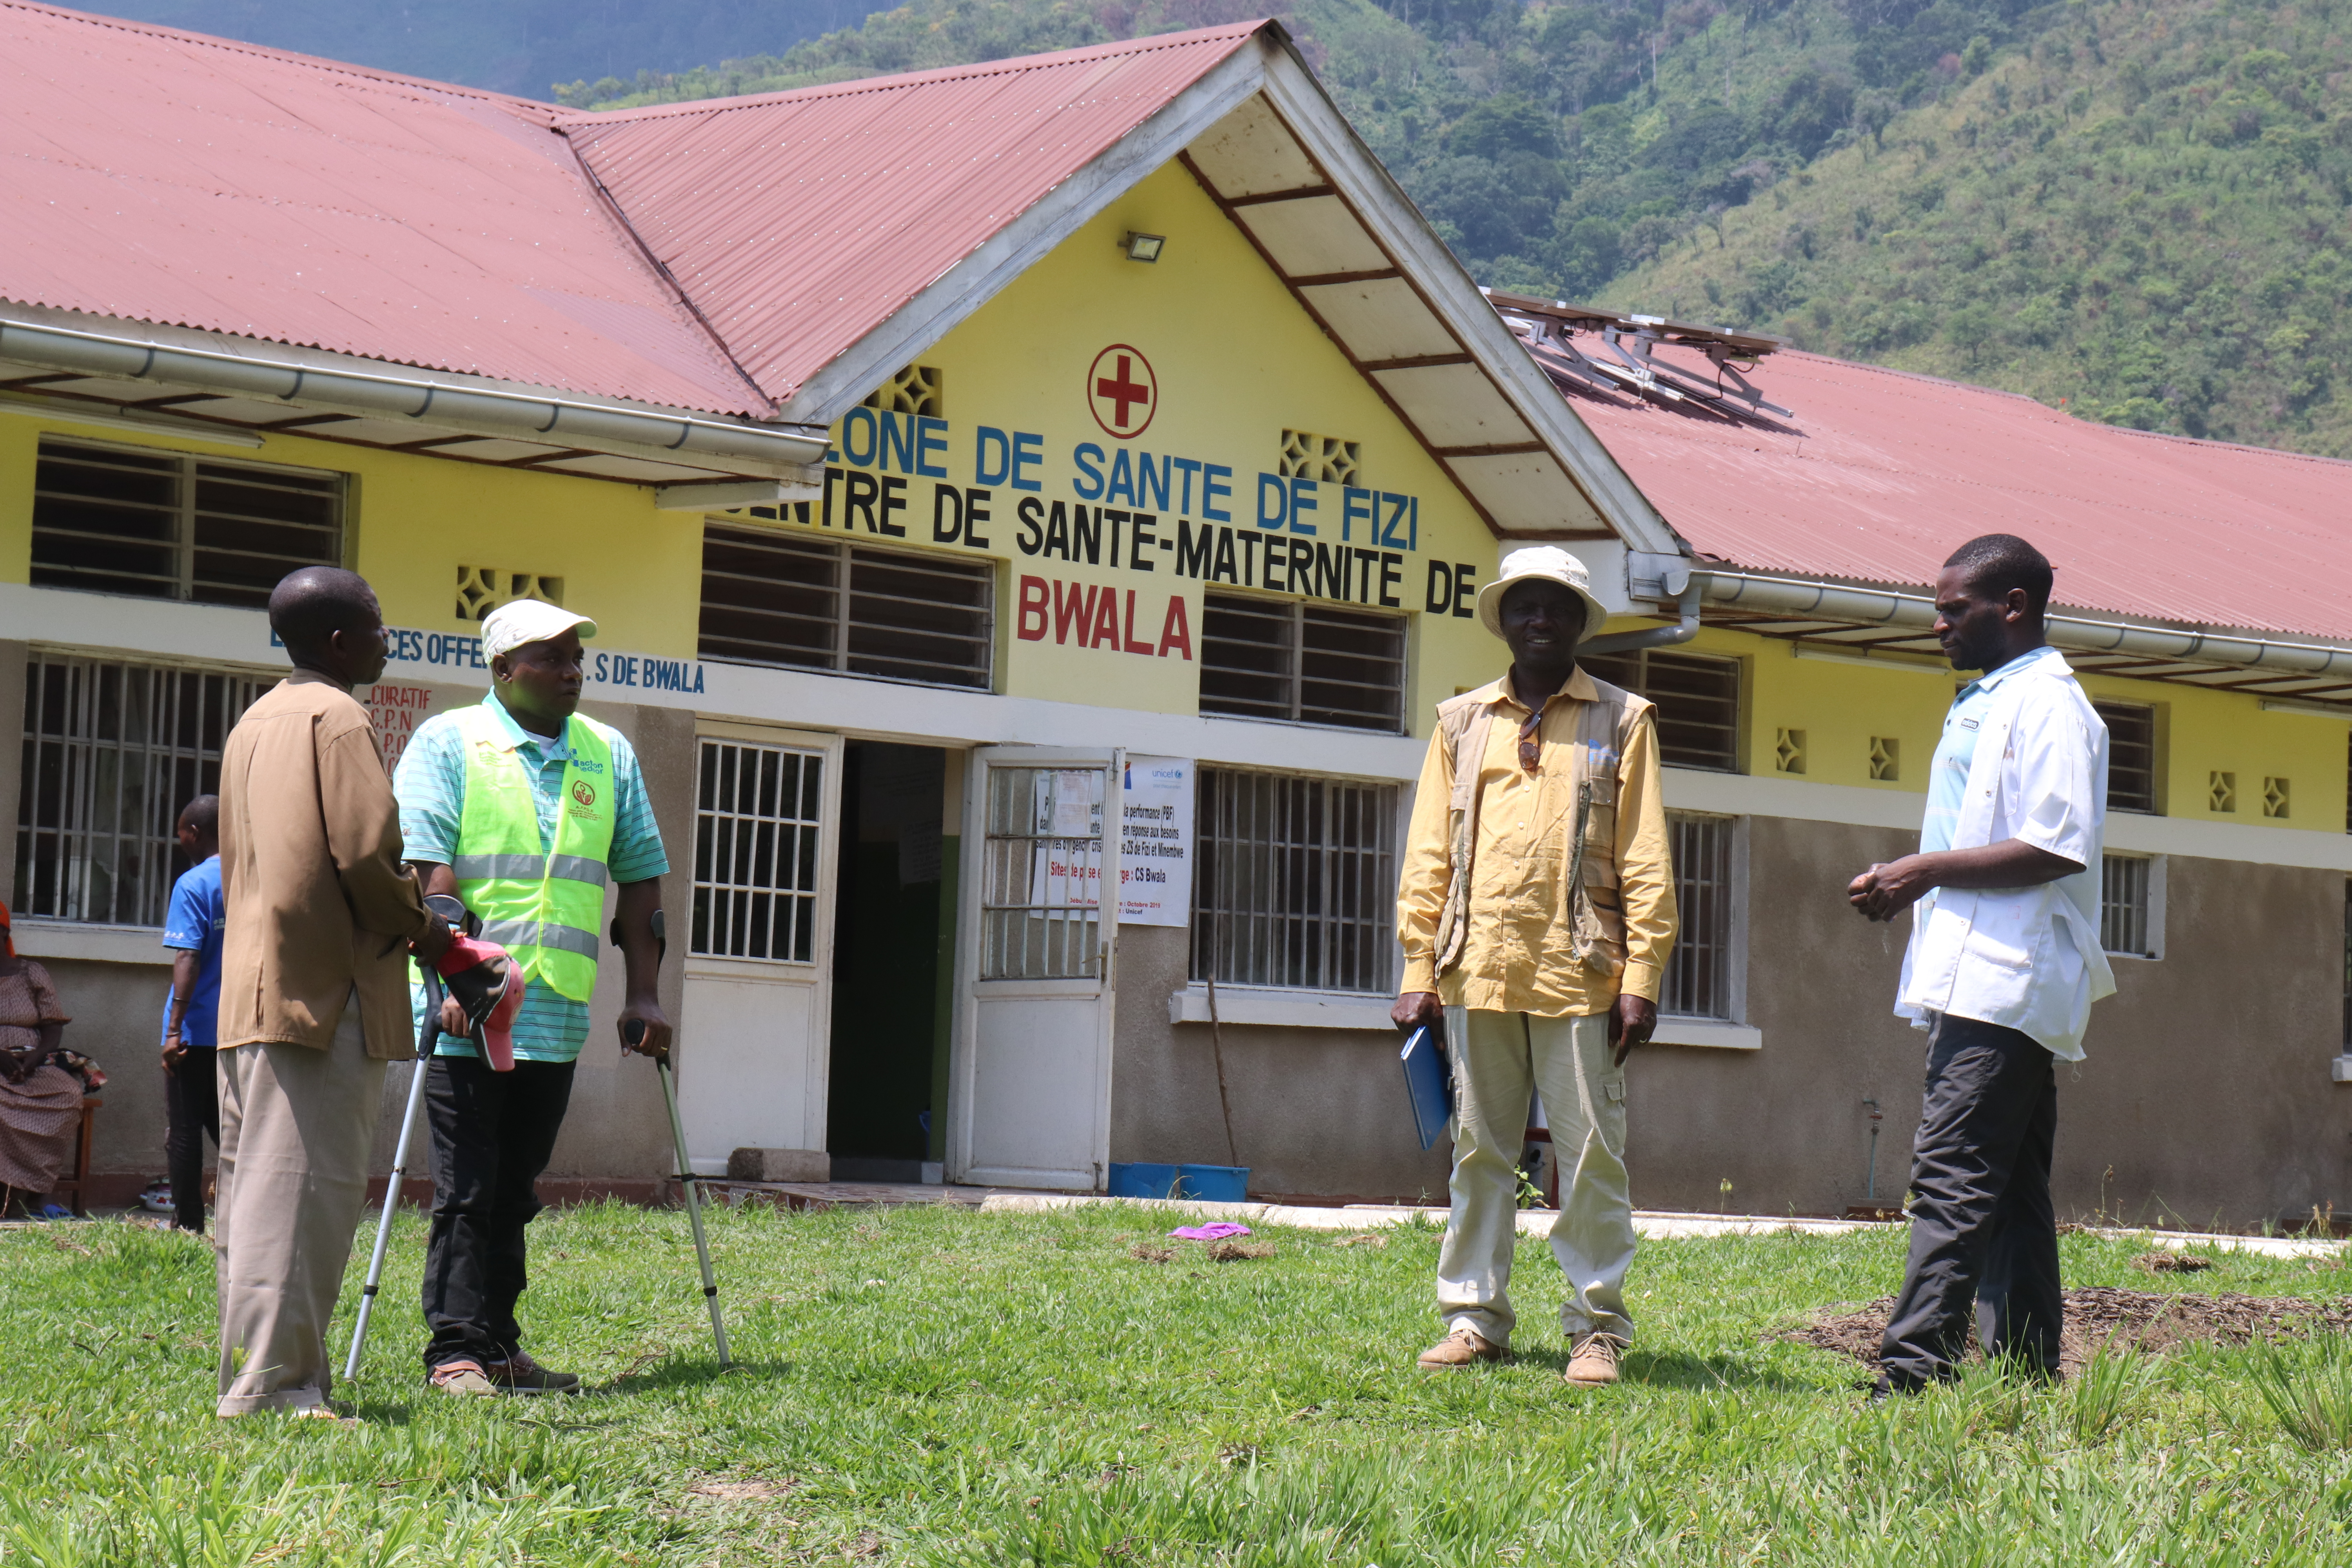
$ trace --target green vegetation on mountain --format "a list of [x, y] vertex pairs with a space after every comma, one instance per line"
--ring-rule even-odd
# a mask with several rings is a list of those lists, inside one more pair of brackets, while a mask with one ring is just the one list
[[[413, 71], [417, 41], [519, 29], [535, 61], [615, 56], [658, 13], [660, 35], [620, 71], [553, 88], [563, 103], [605, 108], [756, 92], [1020, 55], [1279, 14], [1344, 110], [1483, 284], [1777, 331], [1809, 348], [2007, 387], [2115, 423], [2352, 457], [2352, 392], [2331, 370], [2351, 342], [2352, 240], [2352, 0], [919, 0], [813, 38], [805, 20], [860, 0], [676, 0], [653, 9], [489, 0], [460, 26], [452, 0], [416, 0], [416, 10], [296, 6], [291, 0], [122, 0], [134, 12]], [[667, 72], [687, 39], [720, 63]], [[300, 38], [265, 37], [300, 16]]]
[[2108, 422], [2352, 458], [2352, 386], [2338, 368], [2351, 357], [2352, 57], [2346, 0], [2274, 5], [2126, 3], [2070, 7], [2032, 43], [1885, 126], [1874, 137], [1829, 154], [1670, 244], [1601, 290], [1603, 300], [1780, 331], [1807, 348], [2010, 388]]

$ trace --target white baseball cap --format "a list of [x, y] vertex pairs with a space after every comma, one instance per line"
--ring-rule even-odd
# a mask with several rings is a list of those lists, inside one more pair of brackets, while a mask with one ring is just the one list
[[483, 656], [486, 659], [530, 643], [550, 640], [576, 626], [583, 641], [596, 636], [596, 624], [589, 617], [541, 600], [519, 598], [493, 610], [482, 622]]
[[1554, 546], [1535, 546], [1519, 549], [1504, 557], [1498, 575], [1480, 588], [1476, 602], [1479, 622], [1493, 635], [1501, 638], [1500, 604], [1507, 590], [1517, 582], [1535, 579], [1558, 583], [1574, 592], [1585, 606], [1586, 621], [1581, 637], [1587, 639], [1598, 633], [1612, 613], [1591, 592], [1588, 570], [1580, 559]]

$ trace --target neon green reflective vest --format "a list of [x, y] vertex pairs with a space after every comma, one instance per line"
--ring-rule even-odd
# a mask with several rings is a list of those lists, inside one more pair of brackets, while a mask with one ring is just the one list
[[478, 703], [457, 714], [466, 756], [465, 795], [453, 869], [464, 904], [482, 921], [482, 939], [506, 948], [527, 978], [573, 1000], [587, 1001], [594, 986], [609, 857], [614, 827], [612, 731], [576, 714], [569, 720], [565, 735], [572, 759], [565, 766], [553, 842], [544, 847], [529, 773], [500, 717]]

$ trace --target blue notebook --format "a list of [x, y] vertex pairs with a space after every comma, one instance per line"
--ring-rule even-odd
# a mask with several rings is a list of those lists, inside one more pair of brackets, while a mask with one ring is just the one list
[[1444, 1131], [1453, 1110], [1450, 1072], [1442, 1049], [1426, 1026], [1416, 1029], [1408, 1038], [1400, 1054], [1421, 1149], [1427, 1152]]

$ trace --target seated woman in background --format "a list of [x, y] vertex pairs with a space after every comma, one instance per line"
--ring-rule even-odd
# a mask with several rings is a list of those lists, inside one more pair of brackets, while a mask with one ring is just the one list
[[0, 1216], [16, 1202], [32, 1217], [63, 1218], [68, 1211], [47, 1200], [69, 1156], [84, 1095], [103, 1086], [105, 1076], [85, 1058], [60, 1047], [63, 1026], [70, 1019], [60, 1005], [49, 976], [41, 964], [16, 955], [10, 939], [8, 910], [0, 903]]

